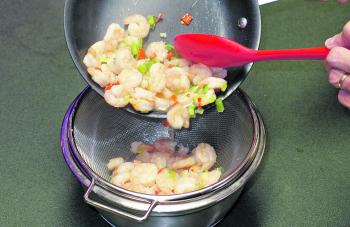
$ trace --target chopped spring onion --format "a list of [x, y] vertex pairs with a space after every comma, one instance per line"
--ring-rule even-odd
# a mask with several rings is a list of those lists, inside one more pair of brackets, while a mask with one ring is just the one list
[[130, 96], [128, 95], [124, 97], [124, 101], [127, 103], [131, 102], [130, 101]]
[[191, 85], [190, 90], [192, 92], [196, 93], [198, 91], [199, 87], [200, 86], [195, 85]]
[[168, 175], [170, 179], [175, 180], [177, 176], [176, 172], [170, 169], [168, 171]]
[[171, 44], [166, 44], [165, 47], [168, 51], [173, 51], [174, 50], [174, 46]]
[[196, 113], [202, 115], [204, 113], [204, 109], [202, 108], [198, 109], [196, 109]]
[[138, 42], [134, 42], [130, 44], [131, 51], [134, 57], [137, 58], [138, 56], [139, 51], [142, 49], [143, 43], [143, 39], [139, 39]]
[[217, 168], [222, 174], [224, 172], [224, 168], [223, 167], [219, 167]]
[[139, 73], [140, 71], [143, 75], [147, 73], [148, 71], [148, 70], [145, 64], [140, 64], [138, 67]]
[[160, 32], [160, 37], [163, 38], [167, 38], [167, 33], [166, 32], [162, 32], [161, 34]]
[[101, 64], [107, 64], [109, 59], [108, 57], [101, 57], [100, 60]]
[[148, 17], [148, 22], [152, 30], [155, 30], [156, 22], [157, 18], [155, 16], [151, 15], [149, 16]]
[[204, 93], [202, 94], [207, 94], [209, 90], [210, 89], [208, 85], [205, 85], [205, 86], [202, 91]]
[[208, 98], [207, 103], [211, 103], [215, 102], [216, 98], [216, 95], [214, 94]]
[[222, 92], [225, 92], [226, 91], [228, 84], [227, 86], [227, 82], [225, 83], [223, 83], [225, 84], [220, 87], [222, 88], [220, 88]]
[[215, 105], [216, 103], [216, 108], [217, 112], [223, 112], [224, 110], [224, 106], [222, 98], [218, 98], [217, 100], [216, 98]]
[[139, 71], [144, 75], [149, 71], [152, 65], [156, 63], [155, 61], [151, 60], [145, 62], [144, 63], [139, 65], [138, 68]]
[[191, 118], [194, 118], [195, 116], [195, 111], [196, 107], [193, 103], [188, 106], [188, 111]]
[[138, 50], [138, 45], [136, 43], [132, 43], [130, 47], [131, 47], [131, 51], [134, 57], [136, 58], [138, 54], [139, 48]]

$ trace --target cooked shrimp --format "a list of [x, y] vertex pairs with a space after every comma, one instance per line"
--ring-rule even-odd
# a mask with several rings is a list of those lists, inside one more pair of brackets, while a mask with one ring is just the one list
[[205, 187], [215, 183], [220, 179], [222, 173], [221, 172], [218, 168], [211, 171], [206, 171], [201, 173], [198, 178], [199, 182], [199, 184], [201, 187]]
[[177, 194], [184, 193], [194, 191], [198, 189], [198, 182], [196, 178], [187, 176], [182, 176], [184, 177], [181, 177], [177, 180], [174, 191]]
[[226, 90], [227, 85], [227, 81], [224, 79], [216, 77], [208, 77], [201, 81], [200, 84], [202, 86], [208, 85], [209, 88], [216, 89], [221, 89], [225, 88]]
[[90, 74], [93, 81], [94, 81], [102, 87], [105, 87], [107, 84], [116, 82], [117, 80], [117, 79], [116, 75], [111, 72], [105, 71], [107, 72], [103, 72], [99, 69], [93, 68], [88, 68], [87, 70], [89, 74]]
[[188, 109], [183, 106], [184, 105], [178, 104], [177, 104], [168, 111], [167, 116], [167, 120], [171, 127], [175, 129], [181, 129], [182, 127], [187, 128], [189, 127], [189, 116]]
[[140, 164], [136, 164], [134, 168], [131, 173], [131, 181], [134, 185], [138, 185], [140, 184], [144, 186], [151, 186], [155, 183], [158, 171], [158, 169], [156, 165], [152, 163], [142, 163]]
[[138, 15], [127, 16], [129, 17], [124, 18], [124, 24], [128, 25], [128, 33], [132, 36], [138, 37], [139, 38], [143, 38], [147, 37], [149, 32], [150, 26], [147, 20], [144, 16], [140, 15], [136, 14]]
[[145, 99], [139, 98], [131, 98], [130, 101], [130, 103], [134, 109], [138, 111], [143, 113], [147, 113], [153, 110], [154, 106], [154, 102]]
[[177, 103], [181, 104], [185, 106], [187, 106], [193, 102], [193, 95], [189, 92], [187, 93], [185, 93], [177, 95], [176, 98]]
[[176, 67], [180, 67], [186, 70], [187, 72], [190, 68], [191, 61], [190, 63], [188, 60], [181, 58], [173, 58], [170, 60], [164, 60], [164, 65], [169, 68]]
[[158, 41], [160, 42], [154, 42], [150, 43], [146, 49], [146, 55], [150, 58], [155, 58], [160, 61], [164, 61], [166, 59], [168, 54], [168, 50], [166, 49], [165, 44], [163, 41]]
[[188, 77], [188, 73], [183, 69], [178, 67], [174, 67], [172, 68], [167, 70], [166, 73], [167, 74], [166, 79], [166, 87], [175, 92], [185, 92], [189, 90], [190, 86], [190, 81]]
[[212, 76], [212, 72], [209, 67], [206, 66], [202, 64], [195, 64], [190, 67], [189, 76], [190, 79], [193, 84], [198, 84], [204, 79]]
[[128, 68], [130, 69], [124, 69], [118, 76], [118, 80], [122, 85], [126, 85], [133, 88], [137, 87], [141, 84], [142, 80], [142, 74], [136, 69]]
[[136, 88], [135, 89], [135, 90], [133, 94], [133, 97], [137, 99], [143, 99], [153, 102], [155, 98], [155, 94], [152, 92], [142, 88], [138, 87]]
[[156, 97], [155, 98], [155, 110], [166, 112], [170, 107], [170, 101], [167, 99]]
[[170, 169], [165, 168], [157, 175], [156, 182], [156, 186], [165, 194], [171, 194], [175, 187], [178, 176], [178, 174], [174, 171]]
[[131, 172], [134, 168], [135, 164], [134, 166], [134, 163], [130, 162], [125, 162], [121, 164], [120, 164], [118, 168], [116, 169], [115, 173], [119, 174], [125, 172]]
[[153, 152], [151, 156], [150, 162], [155, 164], [159, 169], [165, 168], [167, 166], [167, 162], [171, 157], [171, 153], [167, 152]]
[[151, 161], [152, 155], [148, 152], [143, 152], [139, 154], [135, 157], [135, 160], [140, 161], [146, 163], [150, 163]]
[[196, 160], [194, 156], [189, 156], [185, 158], [181, 158], [175, 162], [172, 166], [172, 169], [179, 169], [188, 168], [196, 164]]
[[160, 138], [155, 141], [154, 144], [153, 144], [156, 150], [162, 152], [168, 152], [170, 153], [175, 152], [176, 142], [168, 138]]
[[104, 40], [108, 42], [112, 41], [116, 41], [118, 42], [122, 40], [125, 36], [125, 32], [123, 28], [118, 24], [114, 23], [112, 23], [107, 29], [107, 31], [104, 37]]
[[166, 68], [163, 64], [159, 63], [156, 63], [151, 66], [149, 74], [150, 74], [149, 79], [149, 84], [148, 86], [149, 90], [153, 91], [154, 92], [160, 92], [165, 88], [166, 82], [166, 73], [165, 75]]
[[161, 91], [161, 95], [165, 98], [170, 99], [174, 94], [172, 91], [167, 88], [164, 88], [162, 92]]
[[110, 67], [113, 72], [113, 73], [118, 74], [124, 69], [135, 68], [136, 64], [136, 60], [134, 58], [130, 49], [131, 48], [126, 47], [124, 48], [122, 48], [118, 49], [115, 55], [112, 60], [107, 63]]
[[105, 91], [104, 96], [105, 101], [110, 105], [116, 107], [124, 107], [129, 104], [130, 95], [133, 89], [125, 85], [114, 85], [109, 89]]
[[84, 63], [86, 67], [91, 68], [95, 68], [100, 66], [100, 62], [96, 57], [89, 53], [87, 53], [84, 58], [83, 60], [83, 64]]
[[[195, 96], [194, 101], [195, 105], [200, 106], [198, 105], [204, 106], [209, 104], [215, 102], [216, 98], [216, 95], [214, 89], [209, 89], [206, 94], [193, 95]], [[199, 99], [200, 97], [200, 101], [199, 103]]]
[[217, 156], [215, 151], [213, 147], [206, 143], [200, 143], [192, 152], [195, 157], [197, 164], [201, 165], [202, 170], [208, 170], [215, 164]]
[[222, 78], [223, 79], [227, 77], [227, 70], [222, 68], [218, 68], [212, 67], [211, 70], [214, 77]]
[[131, 176], [130, 172], [123, 172], [118, 174], [117, 174], [113, 176], [112, 177], [110, 181], [113, 184], [118, 186], [122, 186], [127, 182], [130, 180], [130, 176]]
[[107, 165], [108, 170], [112, 171], [113, 170], [119, 167], [120, 164], [124, 163], [124, 159], [122, 157], [118, 157], [116, 158], [110, 159]]
[[142, 142], [138, 142], [134, 141], [136, 142], [131, 143], [131, 152], [136, 154], [139, 153], [148, 152], [152, 152], [154, 150], [154, 146], [150, 144], [146, 144]]

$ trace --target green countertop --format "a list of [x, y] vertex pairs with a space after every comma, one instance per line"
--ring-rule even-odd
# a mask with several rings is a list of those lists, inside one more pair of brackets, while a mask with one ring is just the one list
[[[0, 90], [1, 97], [0, 130], [0, 226], [108, 226], [94, 211], [82, 201], [82, 189], [70, 172], [61, 154], [59, 137], [61, 121], [68, 105], [86, 84], [76, 70], [66, 48], [63, 30], [63, 1], [43, 0], [15, 0], [11, 1], [1, 0], [0, 5], [0, 73], [1, 77]], [[284, 61], [255, 64], [248, 78], [243, 85], [243, 89], [251, 96], [264, 118], [268, 135], [266, 154], [257, 173], [247, 186], [244, 193], [230, 213], [219, 226], [350, 226], [350, 111], [340, 106], [336, 98], [336, 90], [327, 83], [327, 76], [320, 61]], [[261, 49], [321, 46], [326, 38], [340, 31], [345, 22], [350, 19], [350, 3], [341, 6], [334, 0], [323, 1], [313, 0], [282, 0], [261, 7], [262, 25]]]

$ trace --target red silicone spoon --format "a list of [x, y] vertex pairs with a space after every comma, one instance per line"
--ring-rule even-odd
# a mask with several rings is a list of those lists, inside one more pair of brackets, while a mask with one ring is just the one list
[[329, 50], [326, 46], [311, 48], [276, 50], [255, 50], [247, 48], [236, 42], [226, 38], [209, 34], [184, 34], [174, 37], [174, 45], [176, 50], [182, 57], [192, 61], [201, 63], [213, 67], [227, 67], [238, 66], [257, 61], [278, 60], [320, 60], [325, 58], [329, 52]]

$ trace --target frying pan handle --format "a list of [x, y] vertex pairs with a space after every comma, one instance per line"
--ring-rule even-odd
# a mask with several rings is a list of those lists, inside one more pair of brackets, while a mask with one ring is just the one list
[[90, 198], [89, 197], [90, 193], [92, 192], [95, 185], [95, 180], [93, 177], [91, 183], [89, 186], [87, 190], [84, 195], [84, 199], [86, 203], [100, 209], [104, 210], [113, 214], [128, 218], [134, 221], [141, 222], [146, 220], [149, 216], [154, 207], [157, 205], [158, 201], [152, 201], [152, 202], [147, 210], [147, 212], [142, 216], [137, 216], [124, 211], [119, 210], [115, 208], [112, 208], [108, 206], [93, 200]]

